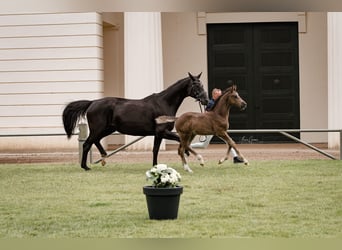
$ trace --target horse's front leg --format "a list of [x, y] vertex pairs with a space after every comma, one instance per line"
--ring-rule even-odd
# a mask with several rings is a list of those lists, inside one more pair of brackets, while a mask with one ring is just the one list
[[236, 152], [238, 155], [238, 156], [242, 158], [245, 165], [247, 165], [249, 164], [248, 161], [237, 148], [235, 143], [227, 133], [225, 132], [224, 134], [220, 135], [220, 138], [226, 142], [227, 146], [227, 151], [226, 156], [219, 160], [219, 164], [221, 164], [228, 159], [231, 148], [233, 148]]
[[229, 145], [227, 141], [225, 141], [227, 145], [228, 149], [226, 154], [225, 157], [224, 157], [219, 160], [219, 164], [221, 164], [229, 158], [229, 154], [230, 152], [232, 147]]
[[154, 138], [153, 155], [153, 166], [157, 165], [158, 163], [158, 155], [161, 143], [163, 138], [156, 135]]
[[179, 142], [180, 140], [179, 136], [177, 134], [170, 131], [164, 128], [166, 127], [163, 126], [157, 126], [156, 129], [156, 133], [154, 138], [153, 155], [153, 166], [157, 165], [158, 164], [158, 160], [157, 160], [160, 147], [163, 137], [165, 139], [174, 140]]

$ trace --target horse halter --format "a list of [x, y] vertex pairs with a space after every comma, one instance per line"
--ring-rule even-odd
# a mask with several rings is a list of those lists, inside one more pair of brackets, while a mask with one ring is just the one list
[[200, 94], [201, 94], [199, 90], [199, 87], [197, 86], [202, 86], [202, 88], [203, 88], [202, 84], [198, 81], [197, 81], [195, 82], [194, 82], [191, 88], [191, 93], [196, 100], [196, 101], [200, 101]]
[[206, 93], [201, 82], [199, 81], [194, 81], [190, 91], [190, 95], [197, 101], [201, 104], [206, 105], [207, 101], [208, 103], [208, 98], [206, 97]]

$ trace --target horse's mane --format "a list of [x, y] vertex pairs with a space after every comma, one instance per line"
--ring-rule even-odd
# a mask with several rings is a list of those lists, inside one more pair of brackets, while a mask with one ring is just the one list
[[151, 94], [151, 95], [145, 97], [144, 99], [148, 99], [156, 95], [160, 96], [164, 96], [163, 95], [170, 92], [170, 90], [176, 87], [180, 84], [184, 82], [184, 81], [189, 79], [189, 77], [185, 77], [185, 78], [179, 80], [175, 83], [172, 84], [165, 89], [160, 92]]
[[210, 110], [210, 111], [214, 110], [214, 109], [217, 105], [217, 104], [222, 97], [227, 93], [233, 93], [231, 92], [236, 91], [236, 85], [233, 85], [225, 89], [219, 97], [218, 97], [213, 106]]
[[174, 83], [169, 86], [164, 90], [159, 93], [160, 94], [162, 94], [166, 92], [169, 92], [169, 90], [178, 86], [179, 84], [184, 82], [184, 81], [189, 79], [189, 77], [185, 77], [185, 78], [179, 80], [175, 83]]

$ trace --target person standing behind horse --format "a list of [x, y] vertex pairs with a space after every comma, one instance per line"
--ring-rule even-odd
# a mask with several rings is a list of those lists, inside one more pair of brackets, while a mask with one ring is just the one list
[[[212, 98], [211, 98], [206, 106], [205, 111], [208, 112], [212, 109], [214, 105], [216, 100], [222, 95], [222, 93], [221, 89], [215, 88], [212, 91]], [[207, 148], [210, 142], [213, 137], [213, 135], [207, 135], [204, 141], [201, 141], [197, 143], [193, 143], [192, 142], [191, 147], [196, 148]], [[233, 148], [230, 151], [233, 158], [233, 162], [236, 163], [243, 163], [243, 159], [240, 158], [237, 154]]]
[[210, 111], [213, 107], [215, 103], [215, 102], [222, 94], [222, 93], [221, 89], [215, 88], [212, 91], [212, 97], [209, 101], [205, 109], [206, 111]]

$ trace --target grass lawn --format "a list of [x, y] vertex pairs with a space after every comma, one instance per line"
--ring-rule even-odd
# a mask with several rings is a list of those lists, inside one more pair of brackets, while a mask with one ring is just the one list
[[322, 160], [310, 160], [306, 161], [258, 161], [247, 167], [230, 163], [226, 163], [220, 166], [213, 162], [207, 162], [204, 168], [192, 162], [193, 174], [185, 173], [179, 163], [167, 164], [180, 172], [182, 176], [181, 184], [184, 188], [180, 203], [178, 220], [157, 221], [149, 220], [145, 198], [142, 192], [142, 186], [150, 184], [145, 181], [145, 171], [150, 168], [150, 164], [110, 164], [106, 167], [93, 166], [91, 171], [85, 172], [77, 164], [17, 164], [0, 165], [0, 238], [127, 238], [153, 238], [157, 237], [198, 238], [236, 238], [245, 237], [272, 238], [276, 237], [295, 238], [329, 238], [342, 236], [342, 161]]

